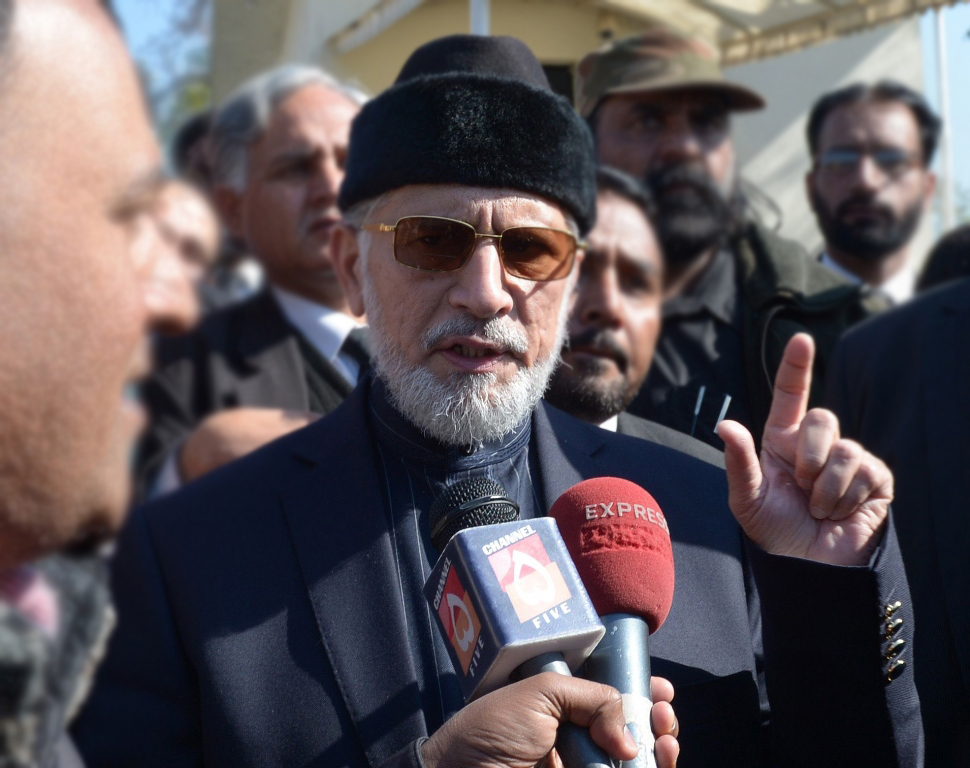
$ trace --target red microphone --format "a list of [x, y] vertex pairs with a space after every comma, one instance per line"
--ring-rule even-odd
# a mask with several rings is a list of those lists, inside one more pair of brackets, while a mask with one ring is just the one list
[[655, 765], [650, 717], [650, 667], [647, 639], [666, 619], [673, 601], [674, 581], [673, 557], [667, 521], [655, 499], [645, 490], [632, 482], [618, 478], [602, 477], [583, 481], [562, 494], [550, 511], [592, 601], [606, 628], [606, 634], [584, 665], [583, 677], [616, 687], [623, 696], [624, 711], [628, 725], [640, 749], [637, 758], [621, 765], [642, 768]]

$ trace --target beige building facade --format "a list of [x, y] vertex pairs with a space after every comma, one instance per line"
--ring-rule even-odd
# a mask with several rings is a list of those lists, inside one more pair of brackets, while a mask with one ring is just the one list
[[[555, 88], [567, 90], [571, 69], [582, 56], [607, 39], [635, 33], [650, 23], [641, 15], [623, 12], [624, 7], [642, 7], [642, 0], [346, 0], [215, 0], [212, 82], [214, 96], [218, 101], [251, 74], [288, 61], [318, 64], [376, 94], [390, 85], [409, 54], [418, 46], [439, 36], [470, 31], [472, 1], [485, 2], [491, 34], [517, 36], [528, 44], [548, 70]], [[728, 74], [763, 93], [769, 105], [765, 111], [735, 119], [734, 136], [744, 176], [779, 207], [779, 217], [767, 210], [765, 219], [776, 222], [781, 232], [816, 253], [822, 244], [805, 197], [804, 176], [809, 167], [804, 131], [807, 112], [814, 99], [829, 90], [851, 82], [893, 77], [920, 91], [924, 87], [918, 18], [912, 17], [801, 50], [728, 68]], [[929, 217], [925, 218], [916, 252], [922, 255], [933, 238]], [[652, 7], [671, 5], [675, 0], [658, 0]]]

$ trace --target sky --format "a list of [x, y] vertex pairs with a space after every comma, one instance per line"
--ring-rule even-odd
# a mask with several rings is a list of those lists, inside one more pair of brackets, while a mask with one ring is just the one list
[[[966, 190], [970, 203], [970, 135], [970, 90], [965, 87], [970, 70], [970, 4], [960, 4], [942, 10], [946, 32], [947, 70], [949, 79], [953, 168], [956, 184]], [[115, 7], [121, 19], [129, 43], [136, 57], [145, 58], [147, 49], [154, 36], [164, 29], [172, 13], [175, 0], [115, 0]], [[923, 68], [926, 97], [937, 111], [940, 105], [936, 37], [936, 19], [934, 11], [923, 14], [920, 20], [923, 49]]]
[[[965, 87], [970, 73], [970, 5], [962, 4], [942, 10], [945, 30], [945, 45], [947, 57], [947, 70], [950, 99], [950, 128], [954, 177], [957, 185], [970, 193], [970, 91]], [[920, 18], [923, 49], [923, 68], [926, 98], [939, 113], [940, 106], [936, 37], [936, 13], [926, 13]]]

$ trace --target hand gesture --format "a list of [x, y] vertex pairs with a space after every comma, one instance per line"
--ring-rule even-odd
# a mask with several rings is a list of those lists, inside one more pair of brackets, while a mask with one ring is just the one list
[[764, 430], [760, 462], [750, 433], [738, 422], [723, 421], [717, 431], [724, 441], [730, 508], [747, 535], [765, 551], [839, 565], [865, 565], [878, 544], [893, 494], [893, 476], [885, 464], [853, 441], [840, 438], [839, 423], [833, 412], [823, 409], [807, 411], [815, 342], [806, 334], [798, 334], [789, 341], [776, 376], [772, 405]]
[[303, 411], [248, 407], [231, 409], [217, 412], [207, 417], [184, 442], [178, 456], [179, 475], [183, 482], [188, 482], [223, 466], [287, 434], [304, 427], [320, 418], [319, 414]]
[[[561, 762], [554, 748], [559, 723], [568, 721], [589, 729], [594, 742], [615, 758], [629, 761], [637, 755], [637, 746], [625, 726], [620, 694], [614, 688], [577, 678], [546, 672], [494, 691], [471, 703], [452, 717], [423, 745], [422, 757], [427, 768], [445, 768], [449, 766], [475, 766], [479, 768], [532, 768], [538, 764], [553, 768], [561, 768]], [[655, 703], [650, 714], [656, 738], [655, 751], [658, 768], [675, 768], [679, 747], [676, 738], [679, 729], [670, 704], [674, 690], [666, 679], [651, 678], [651, 694]]]

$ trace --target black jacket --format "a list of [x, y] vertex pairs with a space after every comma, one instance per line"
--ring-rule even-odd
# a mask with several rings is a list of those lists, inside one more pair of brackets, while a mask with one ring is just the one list
[[[368, 424], [365, 384], [331, 415], [137, 511], [120, 543], [114, 578], [120, 625], [89, 706], [75, 731], [86, 759], [97, 768], [240, 768], [416, 766], [415, 743], [427, 733], [411, 656], [394, 550], [382, 500], [379, 466]], [[534, 412], [532, 430], [535, 488], [547, 508], [561, 493], [584, 478], [609, 475], [627, 478], [648, 489], [664, 510], [672, 533], [676, 578], [673, 606], [665, 623], [651, 638], [652, 671], [673, 681], [681, 730], [681, 766], [915, 766], [922, 746], [918, 707], [911, 674], [886, 684], [882, 612], [888, 599], [900, 599], [905, 637], [911, 629], [908, 593], [891, 525], [871, 568], [840, 568], [769, 555], [746, 542], [726, 505], [725, 473], [719, 466], [662, 445], [606, 432], [542, 404]]]
[[888, 304], [877, 296], [849, 283], [813, 259], [796, 243], [784, 239], [759, 225], [751, 224], [734, 245], [740, 287], [742, 331], [745, 340], [744, 367], [747, 379], [748, 406], [753, 420], [751, 432], [759, 444], [771, 405], [775, 375], [789, 339], [799, 332], [807, 332], [814, 338], [816, 348], [809, 408], [823, 404], [826, 373], [836, 344], [845, 330], [873, 314], [888, 308]]
[[[801, 247], [752, 222], [728, 247], [733, 258], [737, 307], [733, 321], [741, 344], [733, 342], [734, 330], [725, 331], [719, 321], [710, 320], [715, 337], [701, 341], [679, 341], [672, 344], [672, 351], [684, 344], [692, 345], [693, 359], [704, 358], [726, 380], [731, 379], [732, 394], [743, 399], [738, 405], [748, 428], [759, 445], [772, 400], [774, 377], [788, 341], [798, 332], [807, 332], [815, 339], [816, 349], [809, 407], [822, 405], [825, 376], [833, 349], [845, 329], [888, 305], [809, 258]], [[693, 414], [700, 384], [711, 384], [701, 380], [703, 372], [692, 370], [689, 356], [674, 367], [685, 366], [690, 386], [663, 373], [663, 367], [655, 366], [629, 411], [690, 435], [696, 426]], [[708, 411], [697, 423], [695, 435], [720, 449], [723, 444], [713, 431], [720, 402], [708, 392]], [[665, 335], [678, 323], [677, 317], [667, 317], [657, 348], [664, 349]], [[722, 333], [733, 334], [723, 344], [718, 342]]]
[[835, 352], [828, 387], [828, 403], [840, 417], [844, 435], [856, 439], [887, 462], [895, 476], [894, 510], [917, 623], [915, 642], [916, 681], [924, 717], [928, 767], [955, 768], [970, 765], [970, 612], [966, 609], [970, 588], [970, 278], [955, 285], [943, 287], [847, 333]]

